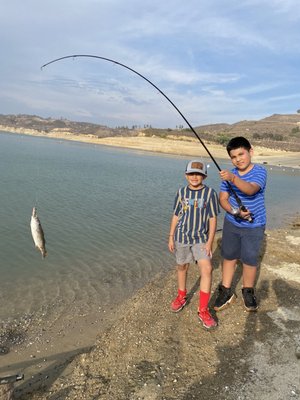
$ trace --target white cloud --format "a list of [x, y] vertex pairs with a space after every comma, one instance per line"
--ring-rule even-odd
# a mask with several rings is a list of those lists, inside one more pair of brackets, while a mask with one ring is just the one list
[[25, 113], [59, 116], [64, 112], [68, 118], [83, 118], [95, 122], [120, 125], [122, 118], [125, 125], [148, 123], [154, 125], [174, 126], [179, 124], [180, 117], [153, 88], [132, 73], [112, 64], [89, 59], [66, 60], [40, 71], [40, 65], [52, 59], [74, 53], [92, 54], [112, 58], [133, 68], [160, 87], [196, 124], [233, 121], [259, 115], [265, 115], [281, 108], [293, 110], [299, 109], [299, 85], [298, 72], [300, 60], [299, 37], [300, 13], [297, 0], [228, 0], [225, 8], [223, 0], [212, 0], [206, 3], [194, 0], [184, 3], [180, 0], [153, 1], [89, 0], [55, 0], [46, 3], [33, 0], [22, 2], [12, 0], [1, 5], [0, 18], [1, 48], [2, 57], [0, 67], [1, 113]]

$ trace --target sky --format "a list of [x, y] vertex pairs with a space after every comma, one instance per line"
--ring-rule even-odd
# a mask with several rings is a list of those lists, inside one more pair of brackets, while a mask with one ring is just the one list
[[[245, 120], [258, 120], [274, 114], [295, 114], [300, 108], [300, 13], [299, 0], [163, 0], [50, 0], [0, 0], [1, 61], [0, 66], [0, 114], [32, 114], [47, 118], [64, 118], [75, 121], [91, 122], [112, 127], [149, 125], [159, 128], [187, 127], [186, 121], [171, 103], [176, 106], [192, 126], [219, 123], [233, 123]], [[86, 57], [68, 58], [51, 64], [42, 69], [42, 65], [58, 58], [74, 54], [98, 56], [114, 60], [133, 69], [149, 80], [171, 100], [170, 102], [154, 87], [135, 73], [119, 65], [101, 59]]]

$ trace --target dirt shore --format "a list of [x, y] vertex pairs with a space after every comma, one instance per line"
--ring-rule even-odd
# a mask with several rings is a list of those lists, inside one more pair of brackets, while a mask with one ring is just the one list
[[[88, 350], [79, 350], [60, 358], [53, 357], [51, 364], [43, 368], [41, 359], [32, 360], [39, 372], [15, 386], [14, 398], [25, 400], [81, 400], [188, 400], [192, 399], [265, 400], [300, 399], [300, 259], [299, 255], [300, 233], [300, 214], [287, 228], [266, 232], [257, 289], [257, 293], [260, 307], [258, 313], [249, 313], [244, 310], [241, 299], [241, 270], [238, 266], [235, 278], [238, 299], [231, 307], [217, 314], [219, 326], [215, 331], [206, 332], [197, 321], [199, 278], [196, 266], [192, 264], [189, 276], [189, 304], [178, 314], [170, 313], [170, 302], [176, 291], [176, 275], [174, 270], [164, 276], [158, 276], [118, 309], [117, 318], [110, 328], [100, 334], [94, 346]], [[218, 238], [214, 254], [213, 302], [221, 274], [219, 246], [220, 242]], [[26, 373], [26, 366], [22, 372]]]
[[[138, 136], [130, 137], [113, 137], [99, 138], [93, 135], [76, 135], [58, 131], [50, 133], [45, 133], [23, 129], [17, 131], [6, 128], [10, 133], [30, 135], [32, 136], [53, 138], [73, 141], [77, 141], [90, 144], [111, 146], [146, 151], [183, 156], [200, 157], [208, 157], [207, 153], [197, 139], [192, 138], [188, 139], [182, 136], [177, 136], [171, 135], [166, 138], [152, 137], [145, 137], [142, 133]], [[300, 153], [272, 149], [261, 147], [255, 147], [253, 161], [258, 163], [284, 167], [296, 168], [300, 169]], [[211, 143], [205, 143], [211, 153], [218, 160], [228, 160], [228, 156], [224, 146]]]

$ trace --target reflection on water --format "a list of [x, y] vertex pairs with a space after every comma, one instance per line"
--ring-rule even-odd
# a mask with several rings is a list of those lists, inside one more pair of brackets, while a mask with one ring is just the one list
[[[186, 157], [165, 156], [105, 147], [1, 133], [0, 139], [1, 198], [0, 221], [1, 280], [0, 303], [1, 320], [52, 307], [63, 310], [71, 304], [81, 312], [87, 312], [98, 304], [117, 302], [130, 295], [156, 274], [174, 266], [174, 258], [167, 250], [167, 237], [175, 192], [178, 187], [185, 184], [184, 169], [187, 161]], [[300, 172], [267, 167], [269, 171], [267, 201], [269, 227], [275, 227], [285, 222], [286, 217], [298, 211], [299, 181]], [[29, 223], [33, 205], [37, 207], [39, 216], [45, 232], [48, 254], [46, 259], [42, 260], [40, 253], [34, 249]], [[219, 179], [216, 169], [211, 162], [207, 184], [219, 190]], [[231, 166], [225, 162], [222, 168]]]

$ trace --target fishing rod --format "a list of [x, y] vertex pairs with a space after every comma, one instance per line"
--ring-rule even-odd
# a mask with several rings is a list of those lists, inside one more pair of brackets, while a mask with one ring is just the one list
[[[58, 58], [50, 61], [41, 66], [41, 70], [42, 69], [51, 64], [65, 59], [82, 57], [89, 58], [93, 58], [103, 60], [123, 67], [139, 76], [146, 81], [162, 94], [167, 100], [176, 110], [181, 116], [204, 148], [219, 171], [221, 171], [221, 169], [217, 162], [207, 147], [198, 134], [183, 114], [168, 96], [157, 86], [142, 74], [130, 67], [124, 64], [112, 59], [100, 56], [94, 55], [88, 55], [76, 54], [74, 55], [69, 55]], [[233, 188], [230, 182], [226, 180], [226, 182], [231, 193], [234, 197], [238, 204], [240, 209], [243, 211], [247, 211], [246, 207], [243, 205], [241, 200]]]

